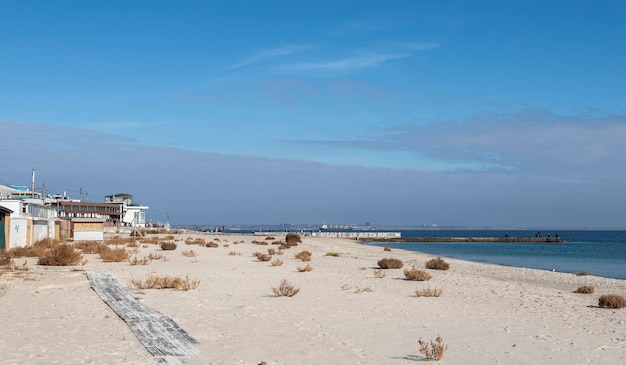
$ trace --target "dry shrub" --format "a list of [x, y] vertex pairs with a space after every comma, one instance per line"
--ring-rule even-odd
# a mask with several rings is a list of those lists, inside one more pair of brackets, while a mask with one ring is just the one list
[[591, 274], [585, 271], [582, 271], [576, 274], [578, 276], [587, 276], [591, 275]]
[[127, 247], [132, 248], [137, 248], [139, 244], [138, 244], [136, 240], [135, 242], [133, 239], [133, 241], [126, 244]]
[[256, 255], [256, 256], [258, 260], [263, 262], [272, 260], [271, 259], [271, 256], [267, 254], [262, 253], [258, 255]]
[[426, 261], [425, 266], [425, 267], [429, 269], [442, 270], [448, 270], [450, 265], [440, 257], [437, 257], [437, 258]]
[[386, 247], [385, 246], [384, 251], [386, 251], [390, 252], [391, 250], [391, 248], [390, 247]]
[[252, 243], [258, 245], [268, 245], [268, 242], [263, 241], [253, 240]]
[[39, 258], [38, 263], [39, 265], [54, 266], [69, 266], [78, 265], [82, 262], [83, 258], [81, 253], [74, 250], [73, 246], [68, 244], [59, 244], [58, 246], [48, 249], [44, 256]]
[[49, 246], [48, 241], [43, 242], [39, 241], [30, 246], [26, 247], [16, 247], [8, 250], [3, 253], [3, 256], [8, 258], [15, 257], [44, 257], [47, 251], [50, 247]]
[[131, 237], [111, 236], [113, 237], [106, 238], [104, 243], [110, 245], [125, 245], [132, 242], [135, 242], [135, 237]]
[[297, 234], [293, 233], [287, 233], [286, 238], [285, 236], [285, 241], [288, 245], [292, 245], [295, 246], [299, 243], [302, 243], [301, 237]]
[[431, 279], [433, 277], [428, 272], [418, 269], [414, 266], [408, 269], [404, 269], [404, 274], [406, 278], [406, 279], [416, 281], [427, 281]]
[[204, 239], [200, 238], [193, 239], [191, 238], [187, 238], [184, 242], [188, 245], [196, 245], [203, 246], [207, 243], [206, 242]]
[[341, 287], [342, 290], [350, 290], [352, 288], [351, 285], [347, 284], [343, 284]]
[[284, 250], [280, 249], [279, 249], [276, 254], [277, 255], [282, 255], [284, 254]]
[[403, 263], [401, 260], [394, 258], [386, 258], [382, 259], [377, 262], [378, 266], [382, 269], [399, 269], [403, 267]]
[[592, 286], [581, 286], [575, 290], [574, 293], [591, 294], [595, 293], [594, 292], [594, 287]]
[[162, 242], [160, 245], [161, 249], [164, 250], [175, 250], [177, 247], [176, 243], [172, 242]]
[[228, 243], [224, 243], [223, 246], [224, 248], [228, 248], [230, 245]]
[[340, 257], [341, 255], [341, 253], [335, 252], [328, 252], [324, 255], [326, 256], [335, 257]]
[[143, 280], [139, 279], [133, 279], [129, 282], [129, 286], [131, 289], [140, 291], [147, 289], [173, 289], [187, 291], [193, 289], [195, 289], [199, 286], [200, 280], [190, 279], [188, 274], [184, 278], [177, 276], [170, 276], [168, 275], [159, 277], [153, 274]]
[[99, 252], [100, 256], [104, 262], [123, 262], [128, 260], [130, 256], [129, 252], [125, 248], [121, 247], [116, 248], [112, 249], [105, 245], [101, 245]]
[[427, 288], [423, 289], [417, 289], [414, 294], [418, 297], [440, 297], [443, 293], [443, 289], [431, 288]]
[[82, 242], [78, 242], [74, 243], [74, 248], [81, 250], [83, 254], [95, 254], [99, 252], [100, 248], [103, 244], [98, 242], [90, 241], [80, 241]]
[[176, 238], [172, 235], [168, 235], [164, 237], [164, 240], [171, 241], [172, 241]]
[[429, 360], [434, 360], [438, 361], [442, 359], [445, 351], [447, 350], [447, 345], [443, 344], [443, 339], [438, 335], [435, 341], [430, 341], [430, 343], [424, 341], [420, 338], [418, 341], [420, 347], [419, 351]]
[[138, 259], [136, 256], [130, 259], [129, 260], [130, 265], [147, 265], [152, 261], [147, 257], [142, 258], [144, 259]]
[[281, 259], [277, 258], [276, 258], [272, 260], [271, 263], [272, 266], [281, 266], [283, 265], [283, 261]]
[[274, 240], [275, 240], [275, 237], [271, 236], [268, 236], [264, 239], [267, 240], [271, 240], [269, 241]]
[[307, 264], [304, 266], [298, 266], [297, 269], [300, 272], [309, 272], [313, 270], [312, 266], [309, 265], [311, 264]]
[[271, 255], [275, 255], [276, 253], [276, 249], [274, 248], [269, 248], [268, 250], [268, 254]]
[[304, 262], [306, 262], [311, 261], [312, 253], [308, 251], [305, 250], [300, 252], [295, 255], [295, 258], [299, 259]]
[[194, 257], [198, 256], [198, 253], [192, 250], [184, 250], [180, 253], [184, 256], [189, 257]]
[[219, 247], [219, 244], [215, 242], [210, 242], [205, 244], [205, 247], [215, 248]]
[[281, 241], [274, 241], [270, 244], [275, 245], [284, 245], [287, 244]]
[[375, 278], [384, 278], [386, 275], [385, 271], [381, 270], [374, 270], [374, 274]]
[[227, 254], [231, 256], [239, 256], [243, 254], [240, 252], [235, 251], [231, 251]]
[[154, 244], [159, 244], [159, 237], [157, 236], [152, 236], [154, 237], [144, 238], [141, 241], [141, 243]]
[[252, 253], [252, 256], [257, 257], [260, 255], [264, 254], [263, 253], [259, 251], [256, 251]]
[[626, 307], [626, 300], [625, 298], [618, 295], [610, 294], [606, 295], [602, 295], [599, 299], [599, 306], [601, 307], [615, 309], [620, 309]]
[[150, 253], [147, 257], [148, 259], [153, 260], [157, 260], [164, 261], [164, 262], [168, 261], [168, 258], [163, 255], [164, 254], [156, 253]]
[[362, 289], [358, 287], [357, 286], [354, 292], [355, 293], [367, 293], [375, 291], [372, 288], [368, 287]]
[[299, 292], [300, 288], [296, 288], [285, 279], [283, 279], [280, 284], [279, 287], [272, 287], [272, 290], [276, 296], [284, 296], [291, 297], [295, 295]]

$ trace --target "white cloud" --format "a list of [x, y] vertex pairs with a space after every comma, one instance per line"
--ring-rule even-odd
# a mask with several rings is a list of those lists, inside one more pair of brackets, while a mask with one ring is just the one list
[[245, 60], [241, 62], [235, 64], [227, 68], [227, 70], [231, 70], [235, 69], [240, 68], [254, 64], [270, 59], [291, 54], [305, 50], [311, 48], [311, 46], [305, 45], [288, 45], [286, 46], [273, 48], [264, 50]]
[[302, 70], [349, 70], [375, 67], [387, 61], [397, 59], [410, 57], [410, 54], [369, 54], [361, 56], [330, 61], [300, 63], [284, 66], [287, 68]]

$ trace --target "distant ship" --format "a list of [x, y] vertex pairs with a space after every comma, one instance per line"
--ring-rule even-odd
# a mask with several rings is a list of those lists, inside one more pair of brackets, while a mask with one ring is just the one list
[[352, 230], [355, 228], [354, 227], [347, 225], [328, 225], [324, 224], [318, 229], [321, 231], [343, 231]]

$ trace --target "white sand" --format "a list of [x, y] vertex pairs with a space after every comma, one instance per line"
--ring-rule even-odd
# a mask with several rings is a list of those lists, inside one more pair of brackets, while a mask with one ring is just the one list
[[[146, 266], [123, 263], [102, 263], [98, 255], [84, 255], [89, 261], [86, 266], [75, 268], [38, 266], [29, 258], [29, 271], [0, 275], [0, 285], [10, 285], [0, 300], [0, 364], [155, 364], [156, 360], [145, 350], [129, 329], [90, 288], [84, 270], [109, 271], [123, 284], [150, 274], [188, 276], [202, 281], [197, 289], [188, 291], [148, 290], [142, 296], [145, 303], [169, 316], [199, 341], [200, 356], [192, 358], [191, 364], [292, 364], [413, 364], [424, 359], [418, 350], [417, 339], [432, 340], [439, 334], [448, 346], [441, 364], [626, 364], [626, 309], [617, 310], [598, 308], [598, 297], [603, 294], [626, 295], [626, 281], [475, 263], [446, 259], [452, 266], [448, 271], [427, 270], [434, 276], [429, 282], [404, 281], [403, 270], [386, 270], [387, 276], [381, 279], [373, 277], [379, 258], [393, 257], [420, 268], [432, 256], [397, 250], [390, 252], [349, 240], [303, 237], [304, 243], [285, 251], [282, 266], [272, 267], [270, 262], [258, 262], [252, 253], [278, 247], [253, 245], [252, 240], [263, 241], [265, 237], [197, 234], [208, 241], [215, 237], [221, 239], [219, 248], [189, 246], [182, 241], [190, 235], [176, 235], [178, 247], [175, 251], [163, 251], [156, 245], [140, 248], [137, 257], [141, 258], [152, 252], [164, 254], [169, 261], [153, 261]], [[302, 290], [294, 297], [274, 297], [271, 288], [279, 284], [285, 278]], [[293, 255], [305, 249], [313, 253], [311, 272], [299, 273], [296, 267], [306, 265]], [[443, 295], [438, 298], [415, 297], [415, 288], [443, 288]], [[594, 294], [573, 294], [580, 285], [592, 285], [596, 290]], [[196, 250], [198, 257], [183, 257], [182, 250]], [[342, 257], [323, 256], [328, 252], [340, 252]], [[239, 251], [242, 255], [230, 256], [229, 251]]]

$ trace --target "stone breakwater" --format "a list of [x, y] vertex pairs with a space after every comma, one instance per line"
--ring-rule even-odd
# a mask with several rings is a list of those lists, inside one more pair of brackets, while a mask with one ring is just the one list
[[560, 238], [555, 237], [547, 238], [512, 237], [381, 237], [377, 237], [370, 240], [374, 242], [525, 242], [548, 243], [556, 243], [565, 242]]

